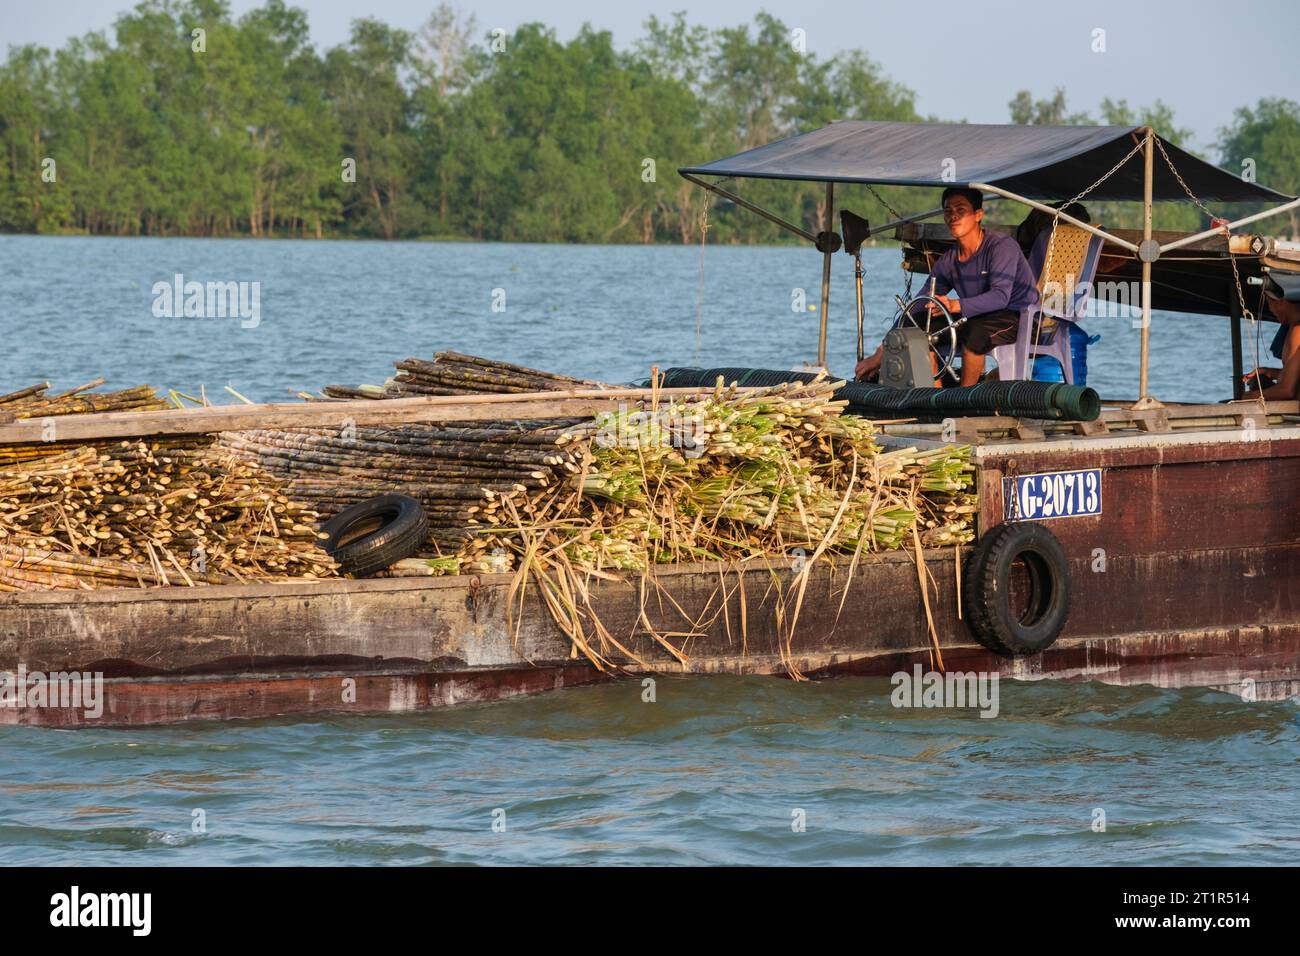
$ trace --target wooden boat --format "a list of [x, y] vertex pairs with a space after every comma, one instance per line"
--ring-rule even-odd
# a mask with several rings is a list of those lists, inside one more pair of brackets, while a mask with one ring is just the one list
[[[1300, 479], [1300, 410], [1295, 403], [1269, 403], [1267, 418], [1251, 429], [1230, 421], [1222, 406], [1171, 406], [1160, 412], [1111, 409], [1103, 413], [1107, 434], [989, 437], [1030, 427], [1017, 420], [978, 419], [976, 456], [981, 535], [1003, 522], [1005, 477], [1101, 468], [1102, 513], [1052, 523], [1070, 558], [1074, 607], [1062, 635], [1043, 654], [1009, 659], [983, 648], [958, 616], [956, 549], [926, 551], [929, 607], [949, 669], [1003, 672], [1005, 676], [1214, 687], [1238, 693], [1248, 685], [1260, 700], [1300, 692], [1300, 511], [1282, 506]], [[506, 615], [507, 573], [467, 577], [345, 580], [281, 584], [0, 594], [0, 669], [103, 673], [104, 713], [96, 722], [139, 723], [329, 711], [399, 711], [513, 696], [607, 679], [573, 653], [571, 642], [538, 607], [512, 626]], [[670, 567], [595, 585], [602, 620], [654, 669], [653, 674], [885, 674], [934, 660], [914, 560], [906, 551], [864, 557], [851, 575], [845, 563], [820, 562], [812, 569], [800, 620], [788, 630], [792, 561]], [[0, 708], [0, 721], [68, 725], [87, 722], [79, 708]], [[673, 661], [647, 634], [645, 620], [658, 630], [698, 630], [685, 645], [688, 663]], [[928, 439], [909, 435], [891, 440], [915, 445]]]
[[[973, 548], [927, 550], [922, 565], [907, 551], [866, 556], [856, 565], [819, 560], [809, 571], [801, 613], [792, 627], [791, 592], [797, 571], [789, 559], [664, 567], [593, 584], [600, 617], [646, 664], [621, 661], [638, 678], [683, 674], [882, 675], [934, 663], [935, 639], [950, 670], [999, 672], [1008, 677], [1212, 687], [1262, 700], [1300, 693], [1300, 511], [1292, 502], [1300, 480], [1300, 407], [1295, 401], [1202, 405], [1161, 404], [1145, 394], [1145, 370], [1138, 401], [1110, 402], [1095, 422], [1051, 423], [993, 416], [887, 427], [884, 444], [974, 443], [980, 539], [1021, 518], [1023, 479], [1095, 472], [1097, 500], [1087, 508], [1030, 516], [1048, 525], [1066, 552], [1073, 607], [1059, 636], [1040, 653], [1009, 657], [990, 649], [972, 634], [959, 580]], [[132, 724], [327, 712], [393, 712], [504, 698], [610, 679], [574, 653], [572, 642], [535, 603], [515, 620], [506, 612], [510, 575], [0, 594], [0, 671], [103, 674], [103, 714], [91, 718], [79, 707], [0, 707], [0, 722], [71, 726], [88, 723]], [[67, 439], [295, 425], [324, 416], [361, 423], [508, 416], [540, 397], [514, 395], [474, 406], [438, 398], [70, 417], [59, 426]], [[1029, 194], [1070, 195], [1059, 178], [1062, 160], [1079, 182], [1113, 161], [1118, 137], [1095, 137], [1047, 150], [1040, 164], [1003, 178]], [[1231, 318], [1233, 240], [1211, 233], [1161, 240], [1224, 260], [1197, 273], [1197, 301], [1216, 300]], [[547, 394], [558, 416], [589, 414], [626, 394]], [[1270, 252], [1236, 264], [1254, 272], [1288, 267], [1287, 248], [1274, 243]], [[1145, 203], [1168, 184], [1152, 181], [1153, 132], [1131, 130], [1146, 155]], [[650, 629], [692, 633], [677, 661], [650, 637]], [[0, 424], [0, 442], [31, 441], [40, 423]], [[1187, 179], [1202, 189], [1238, 195], [1199, 167]], [[825, 171], [824, 181], [897, 182], [899, 177], [853, 176], [838, 168]], [[1163, 269], [1148, 247], [1137, 268], [1147, 283]], [[986, 171], [977, 184], [1034, 204]], [[889, 224], [906, 243], [925, 235], [909, 222]], [[1023, 599], [1024, 581], [1010, 578], [1011, 603]], [[689, 177], [728, 172], [724, 160]], [[1041, 143], [1016, 140], [1022, 153], [1043, 149]], [[1131, 199], [1131, 183], [1106, 196]]]

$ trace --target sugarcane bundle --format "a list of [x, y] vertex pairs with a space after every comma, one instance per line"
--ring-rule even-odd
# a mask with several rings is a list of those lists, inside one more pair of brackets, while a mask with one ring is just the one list
[[[148, 587], [178, 583], [209, 584], [229, 583], [237, 580], [232, 576], [200, 571], [194, 566], [160, 571], [157, 565], [52, 549], [0, 543], [0, 591], [80, 589], [87, 590], [112, 587]], [[181, 579], [182, 569], [188, 581]]]
[[0, 410], [11, 413], [16, 420], [64, 415], [139, 410], [157, 410], [169, 407], [168, 402], [157, 395], [151, 386], [143, 385], [112, 392], [93, 392], [89, 390], [105, 383], [102, 378], [54, 395], [47, 395], [49, 383], [40, 383], [0, 396]]
[[[222, 445], [284, 479], [291, 494], [326, 515], [383, 492], [398, 491], [419, 498], [429, 516], [428, 556], [455, 558], [459, 572], [500, 569], [527, 555], [528, 543], [545, 528], [545, 550], [556, 550], [575, 570], [644, 569], [653, 564], [696, 559], [732, 560], [819, 549], [854, 553], [904, 547], [916, 535], [924, 546], [966, 543], [973, 537], [969, 453], [951, 448], [881, 452], [869, 421], [841, 414], [846, 403], [833, 400], [838, 384], [823, 379], [743, 393], [719, 386], [706, 400], [627, 408], [560, 427], [539, 422], [476, 423], [370, 428], [252, 431], [223, 436]], [[399, 362], [385, 395], [541, 391], [597, 384], [454, 352], [439, 352], [432, 362], [412, 358]], [[378, 397], [374, 385], [340, 391], [335, 397]], [[420, 566], [419, 573], [454, 573], [449, 562]]]
[[[972, 466], [968, 446], [881, 451], [871, 422], [842, 414], [845, 403], [832, 398], [839, 384], [822, 379], [744, 392], [718, 384], [710, 397], [603, 414], [566, 430], [556, 444], [570, 452], [569, 478], [559, 486], [491, 493], [473, 520], [481, 533], [466, 542], [460, 553], [462, 568], [506, 552], [517, 560], [517, 581], [531, 580], [551, 615], [582, 654], [600, 668], [612, 668], [613, 650], [637, 662], [636, 656], [604, 628], [589, 601], [585, 578], [614, 570], [644, 571], [657, 564], [704, 560], [725, 562], [837, 553], [853, 556], [890, 549], [965, 543], [973, 538]], [[647, 631], [674, 656], [685, 659], [667, 637]]]
[[[424, 507], [430, 531], [420, 555], [433, 559], [456, 556], [474, 535], [470, 522], [491, 527], [505, 520], [498, 512], [499, 496], [527, 495], [562, 483], [575, 469], [573, 453], [558, 444], [573, 419], [559, 421], [508, 421], [401, 425], [392, 427], [352, 426], [254, 430], [222, 434], [220, 448], [254, 463], [284, 481], [286, 493], [326, 517], [384, 492], [397, 492], [417, 498]], [[434, 565], [440, 573], [455, 573], [450, 564]]]
[[[643, 538], [656, 544], [644, 554], [647, 564], [673, 560], [672, 547], [685, 541], [691, 553], [701, 553], [700, 541], [691, 542], [679, 533], [682, 527], [707, 528], [712, 543], [722, 545], [723, 557], [742, 557], [820, 545], [835, 526], [834, 550], [897, 548], [919, 514], [924, 528], [968, 524], [974, 508], [961, 496], [971, 483], [968, 453], [950, 448], [882, 452], [873, 440], [874, 428], [867, 420], [839, 414], [844, 404], [832, 399], [836, 383], [823, 382], [806, 385], [784, 385], [749, 394], [718, 391], [707, 401], [672, 404], [629, 429], [617, 415], [604, 415], [567, 433], [566, 441], [589, 442], [590, 465], [573, 484], [585, 496], [659, 513], [658, 531], [643, 530]], [[947, 528], [954, 541], [969, 540], [970, 530]], [[601, 441], [612, 432], [622, 436], [619, 442]], [[942, 501], [927, 502], [931, 493], [947, 495]]]
[[390, 395], [435, 394], [519, 393], [597, 387], [597, 383], [452, 351], [443, 351], [436, 354], [432, 362], [411, 358], [394, 363], [398, 371], [386, 386]]
[[283, 482], [253, 464], [218, 448], [210, 435], [149, 441], [104, 442], [72, 448], [51, 443], [0, 466], [0, 581], [8, 590], [210, 583], [328, 576], [334, 573], [334, 562], [318, 547], [318, 514], [286, 493]]
[[338, 399], [410, 397], [420, 395], [468, 395], [490, 393], [521, 393], [602, 387], [601, 383], [560, 375], [506, 362], [450, 351], [437, 352], [432, 361], [416, 358], [409, 358], [395, 362], [396, 373], [382, 386], [364, 385], [356, 387], [328, 385], [321, 391], [324, 397]]
[[461, 560], [455, 556], [430, 558], [409, 558], [400, 560], [375, 576], [394, 577], [410, 577], [456, 575], [461, 573]]
[[12, 392], [0, 395], [0, 406], [35, 397], [39, 398], [50, 386], [50, 382], [42, 382], [16, 390]]

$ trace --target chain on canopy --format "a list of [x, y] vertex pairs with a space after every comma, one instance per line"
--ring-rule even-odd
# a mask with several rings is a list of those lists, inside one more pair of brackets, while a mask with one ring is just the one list
[[[894, 220], [901, 220], [906, 218], [893, 207], [871, 184], [866, 183], [867, 188], [871, 193], [887, 210]], [[905, 268], [905, 288], [903, 297], [904, 301], [911, 301], [912, 270]], [[933, 266], [929, 250], [924, 247], [924, 240], [921, 240], [922, 252], [926, 257], [928, 266]]]
[[[1052, 222], [1052, 231], [1048, 241], [1047, 253], [1041, 275], [1051, 275], [1055, 244], [1055, 238], [1062, 212], [1070, 206], [1080, 201], [1110, 178], [1146, 145], [1146, 140], [1142, 139], [1106, 173], [1071, 199], [1057, 206]], [[1039, 321], [1035, 323], [1033, 347], [1025, 352], [1025, 365], [1020, 371], [1023, 379], [1029, 379], [1031, 366], [1041, 338], [1042, 325], [1041, 296], [1040, 294], [1040, 314]], [[1069, 334], [1062, 330], [1058, 330], [1058, 334]]]
[[1223, 233], [1229, 240], [1228, 256], [1233, 272], [1235, 287], [1242, 316], [1250, 323], [1256, 363], [1255, 370], [1256, 389], [1261, 406], [1266, 407], [1262, 394], [1263, 386], [1259, 372], [1260, 352], [1260, 340], [1257, 316], [1247, 305], [1237, 262], [1237, 255], [1231, 251], [1231, 231], [1227, 222], [1221, 218], [1214, 216], [1202, 201], [1193, 192], [1172, 162], [1161, 140], [1156, 136], [1155, 142], [1166, 164], [1187, 196], [1209, 219], [1212, 229], [1221, 224]]

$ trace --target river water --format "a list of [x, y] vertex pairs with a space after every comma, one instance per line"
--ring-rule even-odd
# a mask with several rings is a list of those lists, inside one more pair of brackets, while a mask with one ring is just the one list
[[[894, 708], [886, 679], [846, 678], [799, 684], [772, 678], [662, 678], [648, 703], [639, 683], [620, 683], [416, 715], [265, 720], [126, 730], [0, 729], [0, 864], [716, 863], [721, 864], [1242, 864], [1293, 863], [1300, 848], [1300, 701], [1248, 702], [1221, 692], [1002, 680], [996, 719], [965, 711]], [[818, 301], [821, 259], [805, 249], [723, 247], [699, 248], [0, 237], [0, 393], [47, 379], [64, 389], [104, 375], [110, 388], [146, 383], [230, 401], [225, 385], [256, 401], [331, 384], [383, 383], [393, 360], [452, 348], [612, 382], [644, 378], [652, 364], [789, 366], [816, 358], [817, 314], [791, 305]], [[1217, 400], [1231, 394], [1227, 320], [1155, 314], [1152, 330], [1152, 391], [1165, 400]], [[1110, 399], [1136, 395], [1139, 334], [1128, 317], [1100, 317], [1087, 330], [1102, 337], [1089, 354], [1090, 383]], [[249, 283], [244, 318], [169, 318], [153, 286], [184, 280]], [[879, 337], [902, 285], [896, 249], [866, 251], [869, 346]], [[846, 375], [854, 359], [851, 266], [840, 254], [831, 299], [829, 365]]]

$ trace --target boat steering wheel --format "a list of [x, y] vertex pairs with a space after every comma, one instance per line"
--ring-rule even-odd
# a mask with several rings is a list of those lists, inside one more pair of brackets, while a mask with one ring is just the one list
[[[959, 351], [957, 329], [963, 320], [954, 318], [949, 310], [936, 296], [929, 294], [922, 294], [905, 303], [898, 296], [899, 310], [895, 317], [896, 324], [900, 320], [925, 333], [931, 350], [935, 352], [937, 364], [936, 378], [941, 378], [946, 373], [956, 374], [953, 364]], [[944, 320], [943, 326], [937, 331], [929, 332], [911, 312], [913, 306], [927, 301], [937, 307]], [[946, 358], [936, 349], [936, 343], [947, 335], [949, 346]]]

